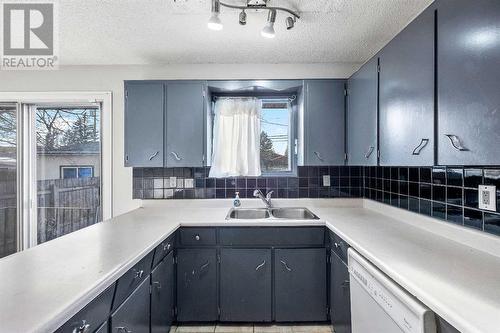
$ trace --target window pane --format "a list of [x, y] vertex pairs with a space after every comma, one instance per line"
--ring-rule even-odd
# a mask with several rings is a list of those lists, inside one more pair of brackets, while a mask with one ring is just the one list
[[274, 101], [264, 100], [261, 115], [261, 142], [260, 146], [261, 154], [261, 166], [262, 172], [282, 172], [291, 170], [289, 155], [290, 131], [290, 113], [285, 102], [281, 101]]
[[69, 178], [77, 178], [77, 169], [75, 168], [67, 168], [67, 167], [62, 169], [63, 173], [62, 178], [66, 179]]
[[17, 182], [17, 128], [16, 111], [15, 106], [0, 106], [0, 258], [13, 253], [17, 251]]
[[[38, 107], [36, 111], [37, 169], [38, 206], [37, 213], [38, 243], [44, 242], [95, 223], [101, 220], [100, 175], [101, 152], [100, 147], [101, 140], [100, 129], [100, 108], [46, 108]], [[78, 170], [81, 165], [85, 167], [80, 175]], [[94, 173], [88, 172], [93, 167]]]
[[79, 168], [78, 169], [78, 178], [88, 178], [92, 177], [92, 168], [90, 167], [81, 167]]

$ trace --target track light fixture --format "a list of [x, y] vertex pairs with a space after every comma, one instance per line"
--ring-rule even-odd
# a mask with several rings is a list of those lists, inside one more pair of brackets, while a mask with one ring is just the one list
[[239, 15], [239, 24], [242, 25], [246, 25], [247, 14], [246, 14], [245, 10], [242, 10]]
[[261, 33], [262, 36], [268, 38], [274, 38], [275, 36], [274, 24], [276, 19], [276, 10], [272, 9], [274, 10], [269, 10], [268, 15], [267, 23], [266, 24], [262, 30]]
[[220, 11], [220, 2], [217, 0], [212, 0], [211, 15], [211, 16], [208, 21], [207, 25], [209, 29], [218, 31], [223, 29], [223, 25], [219, 17]]
[[267, 4], [269, 0], [246, 0], [246, 5], [235, 5], [223, 2], [219, 0], [212, 0], [211, 15], [208, 21], [208, 28], [215, 30], [222, 30], [223, 26], [219, 16], [220, 12], [220, 6], [226, 7], [228, 8], [242, 10], [239, 14], [239, 25], [246, 25], [247, 21], [247, 14], [245, 10], [257, 10], [255, 11], [268, 10], [268, 15], [267, 22], [261, 32], [261, 36], [268, 38], [274, 38], [275, 36], [274, 24], [276, 20], [277, 12], [279, 11], [288, 13], [290, 16], [286, 17], [285, 22], [286, 29], [290, 30], [294, 28], [296, 22], [300, 17], [297, 12], [287, 8], [268, 6]]

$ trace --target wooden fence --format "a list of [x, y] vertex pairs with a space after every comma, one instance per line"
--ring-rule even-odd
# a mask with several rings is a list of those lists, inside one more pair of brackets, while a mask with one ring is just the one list
[[[77, 178], [73, 179], [59, 179], [38, 181], [37, 186], [37, 240], [39, 244], [96, 223], [101, 220], [100, 189], [100, 178]], [[0, 182], [0, 189], [11, 188], [10, 194], [0, 190], [0, 258], [15, 251], [16, 239], [16, 209], [15, 180], [12, 187], [12, 182]]]

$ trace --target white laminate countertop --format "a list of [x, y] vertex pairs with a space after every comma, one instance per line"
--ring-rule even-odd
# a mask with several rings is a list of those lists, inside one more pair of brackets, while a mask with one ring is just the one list
[[[268, 221], [260, 220], [229, 222], [224, 220], [232, 201], [227, 200], [192, 200], [144, 201], [144, 207], [10, 256], [0, 259], [0, 332], [16, 333], [35, 332], [52, 332], [65, 322], [180, 226], [232, 226], [325, 225], [347, 241], [356, 250], [434, 311], [462, 332], [500, 333], [500, 238], [363, 199], [300, 199], [274, 200], [277, 206], [307, 207], [322, 219], [318, 221]], [[242, 199], [243, 207], [262, 206], [260, 200]]]

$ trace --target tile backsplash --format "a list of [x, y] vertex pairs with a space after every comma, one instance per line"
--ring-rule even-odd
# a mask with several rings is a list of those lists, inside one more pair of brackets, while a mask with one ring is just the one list
[[[500, 194], [500, 167], [474, 168], [456, 166], [442, 167], [374, 167], [344, 166], [308, 166], [298, 168], [298, 177], [258, 177], [208, 178], [209, 168], [133, 168], [133, 197], [137, 199], [188, 199], [233, 198], [238, 191], [241, 198], [253, 197], [253, 191], [260, 188], [264, 193], [273, 190], [275, 198], [314, 198], [363, 197], [425, 215], [495, 234], [500, 236]], [[497, 212], [480, 210], [478, 204], [478, 187], [481, 184], [497, 186]], [[330, 186], [323, 186], [324, 176], [330, 177]]]
[[[363, 182], [362, 167], [334, 166], [310, 166], [306, 167], [298, 167], [298, 177], [247, 177], [225, 178], [208, 178], [209, 167], [203, 168], [133, 168], [133, 197], [139, 199], [185, 199], [233, 198], [238, 191], [241, 198], [253, 197], [253, 191], [258, 188], [263, 192], [274, 191], [273, 198], [321, 198], [344, 197], [361, 197], [363, 193]], [[323, 176], [329, 176], [330, 186], [323, 186]]]
[[[474, 168], [449, 166], [451, 167], [363, 167], [364, 187], [364, 197], [422, 214], [435, 217], [446, 221], [500, 235], [500, 210], [500, 168]], [[496, 185], [497, 208], [495, 212], [479, 210], [478, 201], [478, 188], [479, 184]]]

